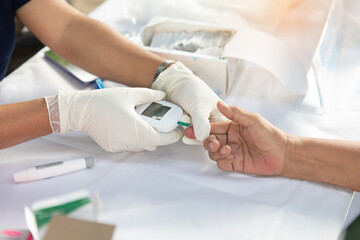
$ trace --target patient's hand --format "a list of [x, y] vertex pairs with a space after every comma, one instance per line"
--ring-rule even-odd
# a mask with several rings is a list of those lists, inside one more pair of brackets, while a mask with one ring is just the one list
[[[219, 168], [228, 171], [232, 171], [262, 175], [281, 175], [284, 170], [286, 163], [286, 154], [288, 134], [278, 129], [272, 125], [264, 118], [257, 114], [251, 113], [236, 107], [230, 107], [219, 101], [218, 106], [219, 111], [232, 121], [224, 122], [215, 122], [211, 123], [211, 131], [210, 135], [204, 142], [204, 148], [209, 151], [209, 156], [212, 160], [216, 161]], [[193, 137], [193, 132], [191, 128], [185, 129], [185, 135], [189, 137]]]

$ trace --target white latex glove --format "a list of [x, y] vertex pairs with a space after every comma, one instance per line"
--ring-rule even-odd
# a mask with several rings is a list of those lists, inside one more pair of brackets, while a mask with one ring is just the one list
[[183, 134], [179, 131], [175, 131], [166, 134], [158, 132], [135, 112], [135, 106], [143, 104], [162, 100], [165, 96], [164, 92], [143, 88], [107, 88], [107, 89], [83, 91], [63, 92], [59, 92], [58, 99], [60, 119], [60, 133], [65, 133], [72, 130], [77, 131], [84, 131], [89, 134], [97, 144], [105, 150], [110, 152], [129, 151], [155, 150], [157, 146], [171, 144], [179, 140]]
[[[152, 85], [153, 89], [164, 91], [166, 94], [166, 99], [182, 107], [185, 112], [190, 115], [196, 138], [200, 143], [210, 135], [210, 121], [221, 121], [227, 119], [217, 110], [217, 103], [220, 99], [213, 90], [209, 88], [207, 84], [198, 77], [193, 74], [192, 71], [179, 62], [176, 62], [161, 73]], [[195, 142], [185, 136], [183, 138], [183, 142], [187, 144], [197, 144]]]

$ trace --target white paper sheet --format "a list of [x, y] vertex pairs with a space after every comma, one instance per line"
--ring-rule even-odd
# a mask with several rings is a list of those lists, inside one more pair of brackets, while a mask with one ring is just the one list
[[[84, 188], [90, 191], [98, 191], [103, 205], [99, 217], [100, 222], [116, 225], [115, 239], [201, 239], [276, 239], [331, 239], [339, 233], [351, 195], [350, 193], [330, 186], [288, 179], [250, 176], [239, 174], [230, 174], [217, 169], [215, 164], [208, 159], [207, 154], [200, 146], [185, 146], [180, 142], [176, 144], [160, 148], [154, 152], [109, 154], [104, 152], [90, 139], [84, 134], [73, 133], [61, 136], [48, 136], [0, 152], [1, 158], [10, 157], [14, 162], [0, 165], [0, 180], [2, 192], [0, 203], [1, 216], [0, 225], [24, 227], [23, 207], [36, 200]], [[44, 163], [81, 157], [91, 155], [97, 160], [93, 168], [41, 181], [15, 185], [12, 180], [12, 173], [18, 169]]]
[[[230, 174], [217, 169], [216, 165], [208, 159], [207, 153], [199, 146], [186, 146], [180, 143], [160, 148], [153, 152], [109, 154], [105, 152], [83, 133], [70, 133], [65, 135], [51, 135], [0, 151], [0, 187], [2, 191], [0, 198], [0, 225], [25, 227], [23, 207], [37, 200], [83, 188], [98, 192], [104, 206], [98, 218], [102, 222], [116, 225], [115, 239], [143, 239], [143, 237], [161, 239], [184, 239], [188, 238], [201, 239], [260, 239], [305, 239], [313, 237], [317, 239], [332, 239], [341, 231], [342, 225], [351, 196], [351, 192], [329, 186], [302, 181], [235, 174]], [[39, 54], [0, 84], [0, 102], [13, 102], [35, 98], [52, 93], [59, 85], [63, 89], [86, 88], [72, 79], [62, 76], [43, 59]], [[269, 103], [245, 98], [231, 97], [226, 102], [261, 113], [280, 128], [295, 133], [326, 137], [331, 129], [321, 129], [322, 117], [296, 113], [288, 105]], [[82, 157], [92, 155], [96, 160], [94, 168], [42, 181], [22, 184], [13, 184], [12, 173], [18, 170], [43, 163]], [[46, 78], [50, 79], [42, 92], [32, 91]], [[30, 76], [23, 82], [24, 76]]]

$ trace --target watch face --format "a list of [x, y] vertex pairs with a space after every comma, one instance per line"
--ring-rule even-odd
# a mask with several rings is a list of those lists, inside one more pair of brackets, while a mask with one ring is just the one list
[[165, 106], [161, 104], [153, 102], [140, 114], [149, 117], [156, 120], [160, 121], [165, 114], [171, 109], [171, 107]]

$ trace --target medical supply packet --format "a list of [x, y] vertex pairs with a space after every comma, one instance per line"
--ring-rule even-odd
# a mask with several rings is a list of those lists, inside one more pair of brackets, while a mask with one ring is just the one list
[[47, 230], [50, 221], [54, 215], [65, 215], [76, 218], [81, 219], [87, 220], [96, 221], [98, 215], [100, 210], [100, 201], [98, 196], [95, 192], [92, 196], [87, 190], [80, 190], [53, 197], [40, 200], [32, 203], [30, 207], [25, 206], [25, 217], [26, 223], [34, 238], [34, 240], [39, 240], [43, 237]]

